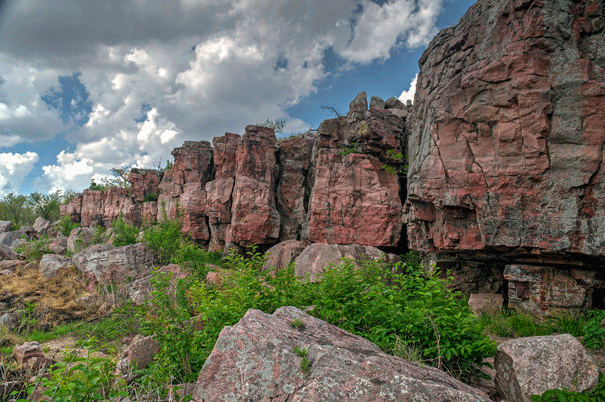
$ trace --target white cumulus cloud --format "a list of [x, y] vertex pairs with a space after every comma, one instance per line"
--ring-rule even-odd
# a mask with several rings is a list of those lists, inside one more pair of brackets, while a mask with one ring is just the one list
[[33, 168], [35, 163], [39, 160], [39, 154], [32, 152], [27, 152], [23, 154], [13, 153], [0, 153], [0, 196], [3, 196], [11, 192], [18, 192], [20, 187], [26, 176], [30, 173]]
[[416, 90], [417, 81], [418, 77], [417, 73], [411, 82], [409, 88], [406, 92], [406, 90], [402, 91], [402, 92], [398, 98], [399, 100], [405, 104], [406, 104], [408, 100], [412, 101], [413, 103]]

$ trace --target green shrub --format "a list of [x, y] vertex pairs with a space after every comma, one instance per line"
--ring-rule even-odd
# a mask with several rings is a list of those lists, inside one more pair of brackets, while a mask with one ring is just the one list
[[113, 235], [113, 239], [112, 244], [117, 247], [138, 243], [139, 229], [136, 227], [130, 224], [123, 219], [123, 214], [120, 212], [118, 219], [112, 223]]
[[149, 194], [145, 194], [143, 202], [147, 202], [156, 201], [158, 200], [158, 195], [153, 193], [147, 193]]
[[[81, 358], [68, 354], [63, 360], [51, 366], [49, 375], [40, 379], [44, 390], [42, 394], [56, 402], [73, 401], [76, 395], [78, 401], [87, 401], [110, 400], [111, 398], [128, 396], [128, 392], [119, 389], [125, 388], [124, 380], [118, 379], [114, 374], [115, 364], [110, 358], [98, 358], [90, 356]], [[31, 396], [35, 388], [35, 384], [28, 388], [28, 394]]]
[[69, 236], [71, 232], [74, 228], [82, 226], [79, 223], [72, 221], [69, 215], [64, 215], [59, 221], [59, 232], [65, 236]]
[[148, 246], [156, 256], [162, 265], [169, 264], [174, 256], [181, 247], [184, 240], [181, 231], [182, 225], [178, 212], [176, 219], [170, 219], [166, 216], [165, 207], [166, 206], [162, 205], [162, 219], [155, 224], [144, 227], [144, 238]]
[[[302, 307], [316, 305], [311, 314], [370, 340], [387, 352], [395, 352], [408, 349], [417, 355], [421, 354], [424, 362], [445, 369], [458, 378], [465, 379], [478, 372], [485, 358], [495, 353], [494, 345], [482, 332], [482, 328], [459, 293], [447, 289], [448, 280], [439, 279], [438, 272], [426, 273], [415, 263], [399, 263], [393, 268], [383, 262], [373, 261], [364, 263], [357, 269], [350, 260], [325, 270], [322, 280], [313, 283], [296, 277], [293, 264], [277, 272], [261, 272], [266, 258], [253, 247], [246, 257], [234, 254], [226, 258], [225, 264], [228, 269], [222, 272], [220, 286], [202, 279], [181, 281], [176, 295], [172, 298], [166, 293], [170, 287], [168, 279], [163, 274], [154, 280], [154, 292], [147, 310], [141, 313], [146, 333], [156, 333], [163, 348], [157, 366], [150, 370], [158, 380], [168, 381], [174, 377], [185, 383], [194, 380], [205, 360], [211, 352], [220, 331], [227, 325], [234, 325], [252, 308], [272, 313], [281, 306]], [[193, 316], [199, 316], [204, 323], [202, 331], [194, 331], [190, 323]]]

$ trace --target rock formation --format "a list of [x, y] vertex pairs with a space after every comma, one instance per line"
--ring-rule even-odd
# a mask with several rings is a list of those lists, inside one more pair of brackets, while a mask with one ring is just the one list
[[[415, 365], [397, 357], [387, 355], [371, 342], [311, 316], [293, 307], [280, 307], [272, 316], [259, 310], [251, 310], [235, 325], [225, 327], [221, 332], [212, 353], [206, 361], [199, 376], [193, 397], [194, 401], [218, 401], [226, 399], [241, 401], [287, 401], [401, 401], [405, 400], [456, 401], [490, 401], [487, 395], [450, 377], [445, 373], [432, 367]], [[304, 348], [308, 366], [301, 366], [302, 358], [296, 354], [296, 348]], [[296, 329], [291, 323], [297, 320], [302, 324]]]
[[409, 110], [403, 104], [390, 100], [385, 102], [375, 97], [372, 103], [373, 109], [368, 112], [366, 94], [361, 92], [353, 103], [347, 116], [324, 121], [316, 134], [311, 132], [278, 142], [272, 129], [258, 126], [247, 126], [243, 136], [229, 133], [214, 139], [213, 143], [188, 141], [172, 152], [175, 160], [171, 168], [162, 172], [144, 169], [133, 169], [129, 175], [130, 189], [112, 188], [106, 191], [86, 190], [61, 208], [61, 213], [86, 226], [99, 223], [107, 227], [122, 213], [125, 220], [140, 226], [144, 221], [176, 216], [178, 208], [183, 221], [183, 230], [193, 239], [208, 245], [213, 252], [232, 247], [241, 248], [254, 243], [267, 246], [286, 240], [395, 247], [400, 243], [402, 228], [402, 201], [405, 195], [401, 155], [405, 152], [405, 120]]
[[[408, 199], [406, 204], [408, 239], [412, 249], [486, 262], [478, 270], [498, 263], [501, 273], [507, 263], [546, 265], [555, 268], [571, 264], [590, 270], [598, 268], [605, 259], [605, 188], [603, 156], [605, 141], [605, 18], [603, 1], [577, 1], [557, 2], [525, 0], [509, 1], [483, 0], [475, 4], [455, 27], [444, 30], [436, 36], [422, 56], [409, 137]], [[591, 286], [569, 275], [573, 285], [545, 284], [532, 302], [545, 310], [548, 299], [557, 295], [545, 289], [559, 289], [573, 298], [578, 286], [592, 292]], [[584, 296], [579, 304], [590, 305], [590, 299]]]

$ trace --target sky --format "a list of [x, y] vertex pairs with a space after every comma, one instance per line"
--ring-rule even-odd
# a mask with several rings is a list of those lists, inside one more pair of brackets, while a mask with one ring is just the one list
[[0, 0], [0, 197], [34, 192], [80, 191], [109, 174], [112, 167], [153, 168], [172, 160], [171, 151], [187, 140], [209, 140], [228, 132], [243, 134], [245, 125], [263, 123], [266, 119], [286, 121], [283, 137], [317, 128], [322, 121], [335, 116], [320, 106], [332, 106], [343, 115], [356, 94], [365, 90], [369, 97], [413, 99], [419, 57], [439, 29], [453, 26], [475, 1], [469, 0], [87, 0]]

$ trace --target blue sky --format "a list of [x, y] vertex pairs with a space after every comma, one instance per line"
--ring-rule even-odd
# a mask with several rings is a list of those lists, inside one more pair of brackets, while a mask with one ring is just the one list
[[108, 174], [112, 167], [149, 167], [172, 158], [170, 152], [186, 140], [209, 140], [228, 131], [243, 134], [245, 125], [263, 122], [267, 119], [286, 119], [285, 135], [317, 127], [322, 120], [333, 117], [321, 105], [333, 106], [343, 114], [357, 93], [365, 90], [369, 96], [410, 98], [413, 94], [412, 82], [418, 71], [418, 58], [439, 29], [454, 25], [475, 1], [457, 0], [202, 0], [112, 0], [101, 2], [83, 0], [0, 0], [0, 195], [38, 191], [81, 190]]

